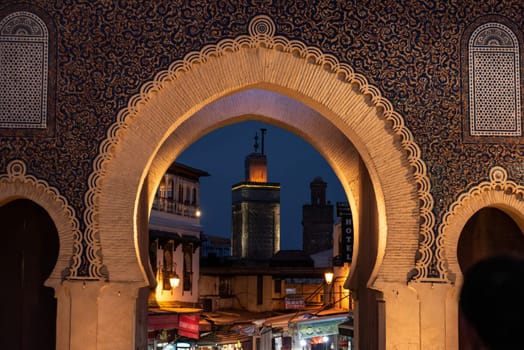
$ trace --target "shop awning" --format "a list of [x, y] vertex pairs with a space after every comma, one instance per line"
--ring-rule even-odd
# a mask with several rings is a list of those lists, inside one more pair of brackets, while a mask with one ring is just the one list
[[299, 335], [299, 337], [303, 339], [326, 335], [336, 334], [340, 333], [338, 328], [339, 324], [347, 320], [347, 316], [337, 317], [325, 317], [312, 319], [305, 321], [301, 321], [296, 323], [297, 328]]
[[[201, 309], [191, 308], [166, 308], [150, 309], [148, 317], [148, 331], [167, 330], [176, 330], [178, 335], [193, 339], [198, 339], [200, 330], [200, 313]], [[202, 325], [207, 326], [207, 322]]]
[[339, 334], [352, 337], [354, 336], [354, 330], [353, 319], [350, 319], [346, 321], [339, 324], [338, 329], [339, 327]]
[[234, 331], [216, 331], [205, 336], [199, 339], [197, 343], [198, 346], [212, 346], [228, 344], [235, 344], [238, 342], [245, 342], [250, 340], [251, 338], [250, 336], [239, 334]]

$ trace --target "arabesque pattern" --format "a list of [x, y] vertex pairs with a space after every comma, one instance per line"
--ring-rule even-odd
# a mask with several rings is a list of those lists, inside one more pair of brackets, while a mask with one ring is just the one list
[[[108, 137], [101, 145], [101, 152], [94, 164], [94, 171], [90, 178], [90, 188], [86, 197], [86, 222], [88, 226], [86, 232], [90, 242], [94, 243], [96, 232], [94, 216], [96, 212], [97, 198], [97, 190], [104, 175], [104, 162], [111, 160], [111, 150], [119, 141], [119, 132], [125, 129], [128, 120], [136, 115], [139, 105], [147, 102], [152, 93], [162, 90], [163, 86], [185, 72], [191, 70], [194, 65], [205, 63], [209, 57], [219, 57], [228, 53], [240, 50], [245, 47], [264, 47], [297, 55], [321, 67], [326, 68], [340, 79], [344, 79], [348, 83], [357, 84], [361, 93], [370, 96], [374, 105], [383, 109], [385, 118], [392, 123], [392, 131], [401, 138], [401, 145], [406, 152], [408, 161], [414, 170], [414, 178], [418, 185], [418, 193], [420, 201], [421, 232], [422, 238], [419, 251], [421, 257], [417, 263], [416, 272], [411, 278], [424, 280], [429, 277], [429, 266], [433, 258], [432, 247], [435, 241], [433, 230], [435, 221], [433, 211], [433, 198], [430, 193], [431, 185], [426, 173], [426, 167], [420, 156], [420, 149], [413, 139], [413, 135], [405, 125], [402, 116], [395, 111], [391, 103], [381, 95], [380, 90], [369, 84], [364, 76], [357, 73], [347, 64], [339, 62], [335, 56], [323, 53], [319, 48], [307, 46], [303, 43], [280, 36], [274, 36], [275, 26], [271, 18], [267, 16], [256, 16], [249, 25], [249, 35], [243, 35], [233, 39], [222, 40], [216, 45], [208, 45], [201, 51], [188, 54], [184, 60], [177, 61], [170, 65], [169, 69], [161, 72], [156, 75], [154, 80], [143, 85], [139, 93], [131, 98], [128, 106], [119, 112], [117, 122], [110, 127]], [[93, 245], [90, 250], [97, 251]]]

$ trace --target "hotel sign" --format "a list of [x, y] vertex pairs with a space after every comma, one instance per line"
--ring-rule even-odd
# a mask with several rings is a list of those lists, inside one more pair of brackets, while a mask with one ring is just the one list
[[337, 210], [337, 215], [341, 220], [341, 230], [340, 255], [343, 262], [351, 262], [352, 260], [354, 235], [353, 228], [352, 216], [350, 208], [348, 202], [337, 202], [336, 206]]

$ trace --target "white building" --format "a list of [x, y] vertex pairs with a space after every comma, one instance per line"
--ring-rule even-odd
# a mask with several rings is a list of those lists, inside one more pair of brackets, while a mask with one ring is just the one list
[[201, 310], [198, 303], [199, 292], [198, 288], [201, 226], [200, 221], [200, 177], [210, 175], [206, 172], [186, 166], [179, 163], [173, 163], [164, 176], [158, 188], [151, 213], [149, 225], [150, 243], [150, 262], [156, 281], [156, 286], [151, 291], [149, 298], [149, 311], [148, 322], [149, 344], [150, 349], [160, 348], [176, 340], [198, 339], [199, 332], [198, 323]]

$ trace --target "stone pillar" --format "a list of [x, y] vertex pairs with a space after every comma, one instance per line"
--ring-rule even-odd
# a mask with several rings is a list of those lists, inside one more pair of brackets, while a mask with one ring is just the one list
[[147, 294], [144, 290], [143, 283], [129, 282], [114, 282], [67, 280], [55, 288], [55, 294], [57, 298], [57, 350], [120, 350], [141, 349], [146, 347], [147, 338], [144, 334], [147, 320], [147, 299]]
[[387, 283], [381, 282], [377, 286], [382, 293], [385, 304], [384, 314], [385, 328], [386, 349], [411, 350], [442, 350], [446, 349], [453, 350], [458, 349], [458, 321], [456, 289], [453, 285], [444, 283], [425, 283], [415, 282], [408, 285], [401, 283]]
[[60, 284], [53, 287], [55, 291], [55, 297], [57, 300], [56, 327], [56, 350], [68, 350], [70, 347], [70, 330], [71, 308], [71, 301], [69, 288], [67, 284]]
[[408, 286], [404, 283], [393, 282], [387, 283], [382, 282], [378, 286], [381, 292], [383, 303], [380, 309], [379, 322], [382, 325], [381, 336], [385, 338], [385, 349], [411, 350], [426, 349], [420, 346], [420, 310], [417, 292], [415, 289]]
[[137, 330], [137, 317], [139, 313], [137, 306], [137, 299], [142, 286], [136, 283], [114, 282], [104, 284], [100, 290], [100, 294], [98, 304], [98, 317], [97, 350], [122, 350], [137, 349], [141, 347], [136, 344]]
[[412, 283], [413, 287], [415, 287], [418, 292], [420, 304], [421, 344], [421, 349], [439, 350], [448, 349], [458, 349], [458, 310], [455, 295], [455, 289], [453, 285], [444, 283]]
[[447, 284], [448, 289], [446, 301], [446, 349], [454, 350], [459, 348], [459, 306], [458, 306], [460, 291], [460, 287], [456, 284]]
[[55, 288], [55, 294], [57, 298], [57, 341], [56, 346], [57, 350], [97, 349], [98, 313], [98, 300], [100, 289], [104, 282], [95, 281], [65, 280]]
[[[352, 349], [357, 349], [355, 350], [361, 349], [360, 345], [359, 332], [358, 332], [360, 325], [359, 320], [360, 322], [360, 317], [359, 302], [357, 298], [354, 298], [353, 305], [353, 319], [354, 335], [352, 341]], [[355, 296], [354, 292], [352, 295]]]

